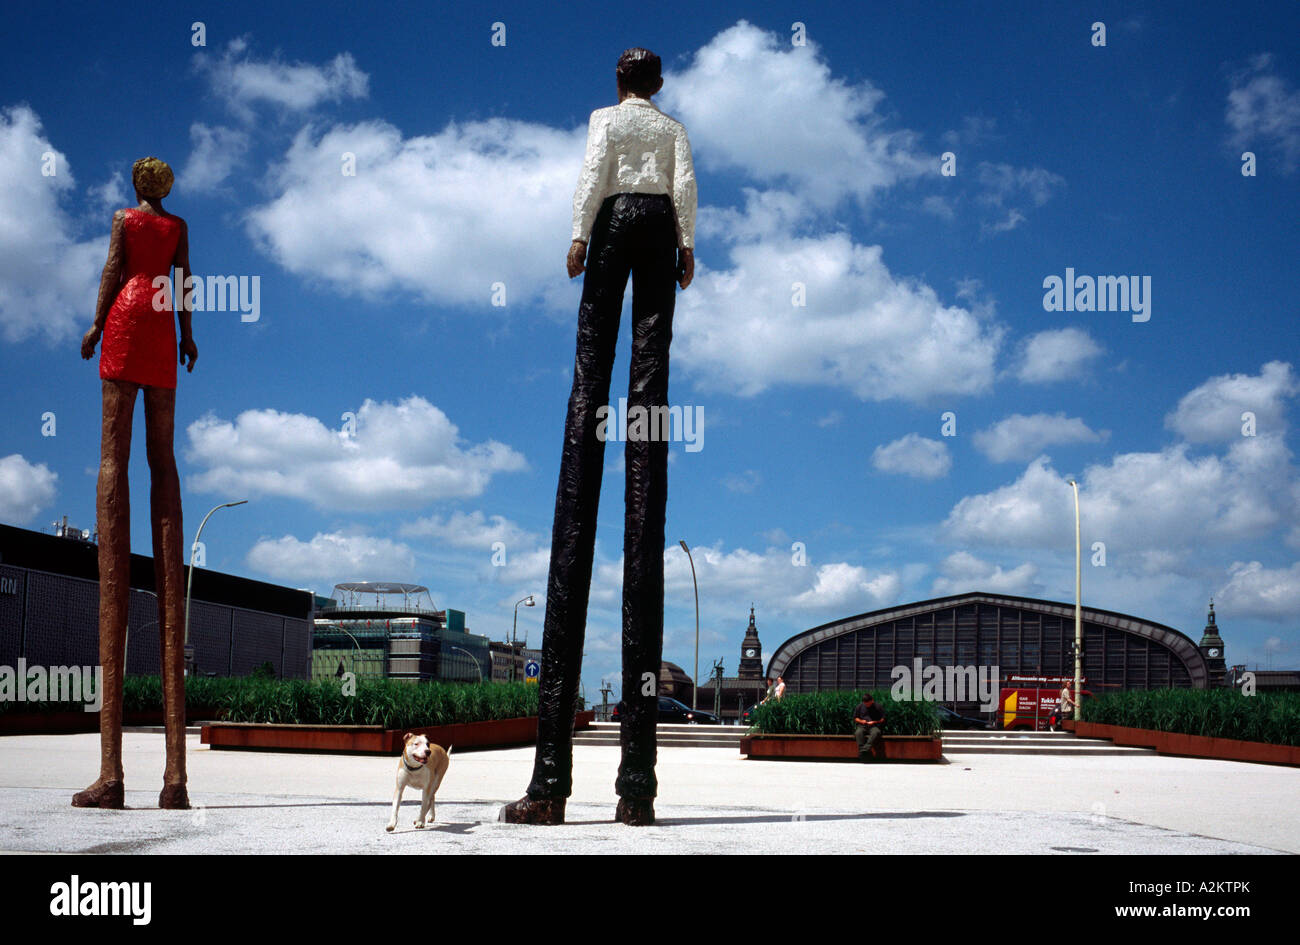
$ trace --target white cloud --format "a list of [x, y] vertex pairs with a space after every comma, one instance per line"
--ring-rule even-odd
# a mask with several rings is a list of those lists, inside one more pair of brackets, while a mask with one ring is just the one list
[[1003, 163], [981, 162], [976, 168], [974, 176], [983, 189], [977, 200], [989, 206], [1000, 208], [1027, 200], [1035, 206], [1042, 206], [1049, 200], [1055, 190], [1065, 185], [1064, 178], [1040, 167], [1022, 168]]
[[1286, 400], [1300, 391], [1300, 387], [1289, 363], [1274, 361], [1263, 365], [1258, 376], [1243, 374], [1222, 375], [1211, 378], [1181, 398], [1176, 408], [1165, 419], [1165, 426], [1192, 442], [1231, 442], [1242, 437], [1244, 412], [1254, 413], [1257, 434], [1282, 433], [1286, 429], [1285, 414]]
[[244, 411], [233, 423], [209, 414], [189, 425], [187, 459], [206, 469], [187, 478], [187, 485], [195, 491], [228, 494], [282, 496], [307, 501], [319, 508], [362, 510], [389, 508], [418, 508], [440, 499], [479, 496], [496, 473], [519, 471], [527, 466], [522, 455], [496, 441], [465, 445], [457, 428], [439, 408], [414, 395], [396, 404], [367, 400], [356, 413], [355, 435], [329, 429], [317, 418], [267, 409]]
[[[106, 215], [102, 222], [102, 236], [83, 242], [77, 241], [71, 218], [60, 208], [60, 199], [74, 190], [74, 179], [66, 158], [44, 135], [39, 117], [27, 106], [16, 106], [0, 114], [0, 204], [0, 328], [6, 342], [17, 342], [37, 335], [53, 345], [89, 328], [94, 308], [100, 272], [106, 260], [110, 218]], [[53, 177], [42, 174], [50, 154]]]
[[301, 582], [317, 581], [334, 583], [350, 581], [402, 581], [412, 578], [415, 572], [414, 555], [406, 545], [386, 539], [335, 533], [318, 533], [307, 543], [289, 535], [276, 539], [263, 538], [256, 543], [246, 556], [248, 565], [278, 580]]
[[951, 469], [952, 461], [946, 445], [941, 441], [925, 438], [913, 432], [899, 439], [875, 449], [872, 456], [872, 464], [876, 469], [887, 473], [905, 475], [928, 480], [943, 478]]
[[100, 217], [110, 217], [117, 209], [135, 204], [132, 189], [128, 188], [127, 174], [119, 171], [110, 175], [103, 183], [87, 188], [88, 201]]
[[277, 59], [259, 60], [248, 54], [249, 45], [245, 39], [231, 40], [219, 58], [199, 52], [194, 59], [197, 69], [206, 75], [214, 92], [223, 99], [230, 109], [246, 121], [253, 120], [254, 106], [267, 105], [289, 112], [307, 111], [324, 102], [339, 102], [346, 99], [365, 98], [368, 94], [368, 75], [358, 68], [350, 53], [340, 53], [324, 67], [303, 62], [287, 63]]
[[1103, 350], [1084, 329], [1072, 328], [1046, 330], [1030, 336], [1020, 347], [1015, 375], [1024, 383], [1049, 383], [1075, 379], [1083, 376], [1087, 363], [1102, 354]]
[[177, 186], [196, 193], [212, 191], [222, 184], [243, 159], [249, 148], [250, 138], [247, 132], [221, 126], [214, 127], [195, 122], [190, 127], [191, 152], [187, 161], [177, 178]]
[[[1288, 485], [1293, 475], [1289, 452], [1278, 436], [1240, 440], [1223, 455], [1190, 456], [1188, 444], [1179, 444], [1158, 452], [1116, 454], [1108, 463], [1089, 466], [1080, 478], [1080, 506], [1085, 544], [1104, 539], [1113, 565], [1119, 556], [1161, 552], [1178, 556], [1209, 543], [1257, 538], [1295, 520], [1297, 510]], [[954, 540], [991, 546], [1029, 548], [1068, 548], [1073, 541], [1073, 501], [1065, 476], [1053, 470], [1047, 457], [1034, 459], [1017, 481], [987, 493], [965, 497], [953, 507], [943, 527]]]
[[1038, 455], [1046, 447], [1054, 444], [1095, 443], [1108, 439], [1109, 431], [1093, 431], [1079, 418], [1067, 418], [1064, 413], [1050, 414], [1039, 413], [1031, 415], [1014, 414], [975, 434], [973, 438], [974, 445], [993, 462], [1026, 461]]
[[[738, 243], [729, 250], [730, 269], [712, 270], [698, 265], [695, 284], [677, 302], [675, 359], [700, 386], [753, 396], [777, 384], [832, 386], [846, 389], [865, 400], [899, 399], [922, 402], [939, 395], [980, 394], [990, 389], [1003, 330], [961, 307], [944, 305], [929, 286], [893, 275], [883, 263], [881, 247], [856, 245], [847, 234], [838, 233], [804, 238], [774, 233], [761, 242]], [[805, 286], [806, 306], [793, 305], [793, 283]]]
[[501, 515], [485, 516], [483, 512], [477, 510], [470, 513], [454, 512], [445, 519], [436, 515], [423, 518], [401, 527], [400, 532], [403, 536], [433, 538], [454, 547], [476, 549], [490, 549], [495, 542], [502, 542], [509, 549], [537, 543], [537, 536]]
[[[890, 571], [875, 572], [846, 562], [831, 562], [816, 568], [795, 565], [787, 548], [770, 548], [762, 554], [740, 547], [725, 553], [720, 545], [691, 547], [700, 588], [708, 588], [712, 600], [744, 602], [761, 599], [769, 613], [842, 615], [845, 607], [857, 608], [853, 612], [885, 606], [895, 601], [901, 592], [902, 583], [897, 573]], [[693, 592], [691, 570], [685, 554], [674, 546], [665, 551], [665, 599], [689, 602]], [[616, 600], [621, 586], [622, 560], [598, 568], [608, 602]]]
[[1287, 568], [1267, 569], [1258, 560], [1247, 563], [1235, 561], [1229, 570], [1229, 581], [1214, 596], [1222, 611], [1245, 617], [1258, 617], [1271, 620], [1294, 621], [1300, 610], [1300, 561]]
[[[271, 175], [274, 198], [247, 213], [248, 233], [268, 255], [292, 273], [327, 283], [342, 294], [368, 297], [409, 291], [430, 302], [475, 305], [489, 312], [494, 282], [504, 283], [507, 305], [567, 293], [555, 247], [567, 244], [571, 215], [571, 198], [583, 152], [585, 129], [559, 131], [541, 124], [493, 119], [447, 126], [438, 134], [405, 138], [397, 128], [381, 121], [302, 130]], [[355, 155], [355, 176], [344, 176], [343, 154]]]
[[1031, 563], [1026, 562], [1008, 571], [1001, 567], [980, 559], [966, 551], [960, 551], [948, 556], [940, 566], [941, 575], [933, 581], [932, 591], [935, 596], [947, 596], [970, 591], [982, 591], [1027, 596], [1041, 593], [1043, 586], [1035, 581], [1039, 569]]
[[762, 481], [762, 477], [756, 470], [748, 469], [742, 472], [729, 474], [722, 480], [723, 484], [728, 490], [739, 493], [748, 494], [754, 493]]
[[28, 461], [20, 454], [14, 453], [0, 459], [0, 520], [26, 525], [54, 501], [58, 476], [43, 463], [35, 464]]
[[1280, 155], [1280, 165], [1285, 173], [1292, 173], [1300, 162], [1300, 90], [1295, 89], [1285, 78], [1277, 74], [1272, 55], [1262, 54], [1252, 58], [1249, 66], [1233, 75], [1227, 101], [1225, 119], [1230, 129], [1228, 143], [1235, 148], [1258, 151], [1265, 147], [1276, 148]]
[[814, 586], [793, 598], [794, 607], [810, 610], [832, 610], [862, 612], [886, 606], [896, 601], [901, 591], [901, 581], [895, 573], [882, 573], [874, 575], [865, 568], [841, 562], [821, 566], [818, 570]]
[[832, 75], [815, 42], [795, 48], [787, 35], [768, 32], [742, 20], [697, 51], [685, 69], [668, 73], [659, 99], [665, 111], [685, 123], [699, 164], [713, 170], [738, 169], [751, 179], [793, 190], [820, 206], [830, 206], [847, 194], [866, 200], [874, 191], [937, 168], [937, 162], [916, 152], [914, 133], [888, 129], [877, 108], [886, 96], [867, 81], [851, 84]]

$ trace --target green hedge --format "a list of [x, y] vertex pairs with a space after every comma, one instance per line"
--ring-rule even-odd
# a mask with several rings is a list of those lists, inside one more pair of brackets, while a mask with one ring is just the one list
[[1128, 727], [1293, 746], [1300, 746], [1300, 693], [1263, 693], [1247, 696], [1232, 687], [1207, 690], [1185, 689], [1131, 690], [1082, 701], [1083, 721]]
[[[250, 677], [191, 677], [186, 680], [186, 710], [230, 721], [302, 724], [382, 725], [387, 728], [406, 728], [533, 716], [538, 714], [538, 686], [525, 684], [471, 683], [410, 683], [388, 680], [358, 681], [354, 696], [344, 696], [339, 681], [280, 680]], [[161, 711], [162, 707], [162, 684], [158, 676], [130, 676], [124, 681], [123, 706], [125, 712]], [[0, 711], [52, 712], [83, 708], [83, 703], [0, 703]]]
[[[854, 731], [854, 711], [861, 700], [862, 691], [823, 691], [814, 693], [786, 695], [782, 700], [771, 699], [754, 710], [754, 730], [766, 734], [852, 735]], [[884, 733], [895, 735], [930, 735], [940, 730], [940, 721], [933, 703], [925, 701], [894, 701], [887, 690], [878, 690], [871, 693], [886, 718]]]

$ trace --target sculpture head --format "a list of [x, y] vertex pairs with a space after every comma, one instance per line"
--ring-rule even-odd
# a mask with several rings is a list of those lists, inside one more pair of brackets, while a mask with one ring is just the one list
[[635, 47], [624, 51], [617, 62], [616, 75], [620, 101], [629, 95], [648, 99], [662, 89], [661, 62], [660, 57], [645, 48]]
[[134, 188], [138, 196], [147, 199], [156, 200], [165, 197], [171, 190], [174, 180], [173, 172], [167, 163], [152, 156], [135, 161], [132, 170], [132, 179]]

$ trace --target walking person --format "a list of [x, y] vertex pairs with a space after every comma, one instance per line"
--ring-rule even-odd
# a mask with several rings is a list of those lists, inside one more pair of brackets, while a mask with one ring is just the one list
[[[619, 104], [591, 113], [585, 159], [574, 198], [573, 230], [566, 268], [571, 279], [586, 271], [579, 312], [573, 384], [568, 406], [552, 537], [540, 684], [538, 738], [533, 776], [525, 797], [503, 808], [503, 821], [539, 824], [562, 824], [572, 776], [572, 730], [580, 673], [604, 455], [601, 418], [606, 415], [623, 295], [630, 274], [633, 283], [632, 344], [627, 414], [666, 412], [669, 357], [676, 282], [684, 290], [694, 278], [693, 247], [697, 194], [690, 148], [685, 129], [650, 101], [662, 86], [660, 57], [642, 48], [624, 51], [615, 69]], [[662, 654], [664, 529], [667, 492], [667, 429], [657, 438], [654, 421], [639, 427], [629, 421], [626, 455], [623, 603], [622, 758], [616, 783], [618, 820], [631, 826], [654, 823], [657, 687]]]

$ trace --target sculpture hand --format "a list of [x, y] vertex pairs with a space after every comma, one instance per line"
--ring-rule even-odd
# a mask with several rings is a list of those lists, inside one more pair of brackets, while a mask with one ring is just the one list
[[585, 271], [584, 261], [586, 256], [587, 244], [580, 240], [574, 240], [571, 244], [567, 258], [567, 271], [570, 278], [574, 278]]
[[102, 329], [93, 327], [84, 335], [81, 346], [81, 354], [83, 359], [90, 360], [94, 355], [95, 349], [102, 335]]
[[190, 361], [186, 367], [187, 372], [192, 372], [193, 368], [198, 356], [197, 348], [192, 338], [188, 337], [182, 339], [179, 343], [179, 364], [186, 364], [187, 357]]
[[690, 285], [693, 279], [694, 267], [693, 249], [681, 248], [679, 252], [679, 258], [677, 270], [677, 280], [680, 286], [684, 290]]

